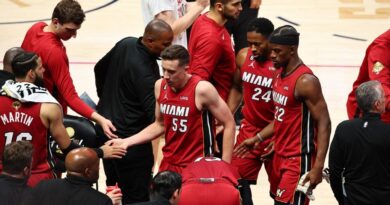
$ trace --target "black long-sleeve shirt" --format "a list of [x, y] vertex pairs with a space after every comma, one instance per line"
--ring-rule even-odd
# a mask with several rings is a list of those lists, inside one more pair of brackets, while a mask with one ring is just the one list
[[[141, 38], [126, 37], [117, 43], [95, 66], [95, 78], [98, 96], [100, 97], [97, 107], [97, 111], [103, 116], [111, 120], [117, 129], [116, 133], [120, 138], [125, 138], [137, 133], [154, 121], [155, 107], [154, 84], [160, 78], [157, 61], [157, 57], [150, 53], [146, 46], [142, 44]], [[140, 147], [136, 146], [128, 149], [128, 153], [135, 149], [144, 150]]]
[[344, 204], [346, 199], [346, 204], [373, 205], [384, 205], [390, 203], [390, 124], [387, 124], [380, 120], [380, 114], [368, 113], [363, 116], [363, 118], [348, 120], [340, 123], [336, 129], [335, 134], [330, 147], [329, 159], [330, 179], [332, 189], [336, 198], [340, 204]]
[[92, 188], [92, 183], [84, 178], [77, 176], [68, 174], [66, 178], [62, 179], [57, 179], [47, 180], [41, 181], [38, 185], [34, 187], [30, 196], [23, 199], [24, 203], [21, 204], [26, 205], [53, 205], [51, 204], [60, 205], [83, 205], [87, 204], [102, 205], [112, 205], [111, 199], [106, 195]]

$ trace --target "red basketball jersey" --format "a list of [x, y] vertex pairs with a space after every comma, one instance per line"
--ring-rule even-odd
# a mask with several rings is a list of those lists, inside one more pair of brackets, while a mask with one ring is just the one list
[[240, 205], [240, 197], [238, 189], [237, 190], [239, 176], [237, 171], [229, 164], [218, 158], [201, 158], [190, 164], [183, 170], [182, 177], [183, 184], [178, 205], [190, 205], [207, 204]]
[[[38, 174], [52, 171], [47, 160], [47, 156], [48, 152], [47, 147], [47, 128], [43, 124], [40, 117], [40, 113], [41, 103], [22, 103], [14, 99], [4, 96], [0, 96], [1, 105], [0, 108], [0, 158], [1, 160], [5, 145], [15, 141], [26, 140], [31, 142], [34, 148], [33, 155], [33, 161], [31, 173], [34, 178], [34, 174]], [[2, 170], [2, 166], [0, 163], [0, 171]]]
[[183, 184], [184, 184], [192, 180], [203, 179], [222, 179], [233, 186], [238, 186], [238, 180], [240, 177], [236, 168], [230, 164], [218, 158], [207, 157], [205, 158], [200, 158], [196, 159], [196, 161], [191, 163], [183, 170], [182, 177]]
[[[197, 76], [192, 76], [184, 87], [176, 93], [167, 85], [166, 80], [162, 80], [160, 94], [158, 101], [160, 105], [160, 111], [164, 119], [165, 135], [165, 145], [162, 150], [163, 151], [164, 159], [171, 164], [185, 166], [189, 163], [192, 162], [197, 158], [203, 156], [206, 140], [209, 144], [212, 139], [211, 134], [203, 127], [212, 123], [203, 121], [202, 117], [203, 111], [198, 110], [195, 103], [195, 90], [197, 85], [201, 78]], [[209, 129], [211, 133], [213, 129]]]
[[272, 61], [268, 60], [263, 62], [256, 61], [250, 49], [248, 49], [248, 53], [244, 64], [241, 68], [241, 75], [243, 91], [243, 95], [244, 105], [242, 109], [243, 114], [245, 119], [251, 124], [257, 127], [262, 128], [269, 124], [273, 120], [274, 110], [274, 106], [272, 100], [272, 84], [273, 78], [276, 72], [274, 67]]
[[296, 156], [298, 155], [312, 153], [315, 149], [314, 141], [316, 137], [316, 131], [313, 120], [306, 104], [301, 100], [296, 98], [294, 94], [297, 80], [305, 73], [314, 75], [312, 71], [307, 66], [302, 64], [297, 69], [287, 76], [281, 77], [282, 68], [279, 70], [276, 76], [273, 87], [273, 99], [275, 107], [274, 122], [275, 152], [284, 157]]

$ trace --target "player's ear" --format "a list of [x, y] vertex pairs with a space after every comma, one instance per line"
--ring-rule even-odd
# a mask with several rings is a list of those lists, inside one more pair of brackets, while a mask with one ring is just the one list
[[30, 69], [27, 73], [26, 77], [28, 77], [30, 79], [35, 79], [35, 76], [36, 74], [33, 69]]
[[220, 2], [215, 3], [215, 6], [214, 6], [217, 11], [222, 12], [223, 10], [223, 4]]

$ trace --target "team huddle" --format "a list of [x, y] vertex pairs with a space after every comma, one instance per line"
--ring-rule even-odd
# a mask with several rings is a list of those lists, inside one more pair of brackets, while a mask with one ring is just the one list
[[[270, 196], [276, 205], [306, 205], [315, 198], [313, 190], [326, 177], [339, 204], [386, 204], [390, 196], [390, 180], [374, 180], [377, 175], [387, 179], [390, 161], [385, 158], [390, 141], [386, 139], [390, 133], [388, 122], [389, 96], [389, 60], [385, 56], [389, 52], [390, 30], [380, 36], [369, 46], [358, 77], [348, 98], [347, 107], [350, 119], [338, 125], [330, 148], [329, 169], [325, 169], [325, 161], [330, 142], [331, 122], [319, 79], [298, 55], [300, 33], [292, 26], [286, 25], [275, 28], [270, 20], [247, 11], [259, 7], [261, 0], [198, 0], [194, 2], [161, 0], [141, 0], [146, 26], [142, 37], [127, 37], [117, 42], [95, 65], [94, 71], [98, 102], [94, 108], [82, 100], [76, 92], [69, 70], [69, 62], [63, 42], [76, 36], [86, 15], [76, 0], [61, 0], [54, 9], [50, 23], [38, 22], [29, 29], [21, 46], [9, 49], [4, 56], [4, 70], [0, 72], [0, 136], [0, 188], [0, 198], [7, 204], [51, 204], [58, 201], [62, 204], [200, 204], [253, 205], [251, 185], [256, 184], [259, 172], [263, 164], [268, 176]], [[162, 135], [165, 141], [162, 160], [158, 168], [159, 172], [153, 177], [155, 143]], [[104, 194], [90, 187], [99, 177], [99, 158], [103, 159], [107, 190]], [[77, 113], [95, 124], [78, 117], [66, 116], [68, 106]], [[237, 131], [234, 115], [237, 111], [242, 113]], [[231, 35], [242, 40], [233, 45]], [[185, 31], [192, 25], [188, 39]], [[182, 8], [188, 4], [193, 4], [188, 10]], [[209, 12], [202, 13], [209, 5]], [[85, 143], [92, 138], [94, 143]], [[66, 171], [66, 178], [60, 177]]]

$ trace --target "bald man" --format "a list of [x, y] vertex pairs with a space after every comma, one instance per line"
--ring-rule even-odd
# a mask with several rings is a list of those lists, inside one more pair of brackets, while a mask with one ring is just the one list
[[[154, 91], [154, 83], [160, 78], [158, 65], [156, 61], [163, 49], [169, 46], [173, 39], [173, 32], [170, 26], [165, 22], [161, 20], [153, 20], [146, 26], [143, 37], [138, 38], [130, 37], [125, 38], [118, 42], [95, 66], [95, 79], [99, 101], [97, 107], [97, 111], [103, 116], [111, 120], [117, 129], [116, 133], [119, 138], [124, 138], [134, 135], [146, 127], [154, 121], [155, 102]], [[149, 200], [148, 188], [151, 178], [151, 171], [153, 163], [153, 156], [151, 142], [128, 148], [126, 156], [120, 160], [104, 160], [104, 167], [107, 178], [106, 185], [113, 186], [117, 181], [123, 193], [123, 204], [135, 203]], [[97, 133], [102, 143], [106, 142], [109, 139], [103, 133], [99, 126], [97, 129]]]
[[15, 78], [12, 71], [12, 64], [11, 66], [12, 61], [15, 56], [25, 50], [19, 47], [13, 47], [9, 49], [8, 49], [5, 54], [3, 60], [3, 70], [0, 70], [0, 88], [7, 80], [12, 79], [14, 80]]
[[84, 147], [75, 149], [69, 152], [65, 160], [65, 165], [67, 170], [67, 174], [66, 178], [43, 181], [34, 188], [32, 192], [32, 201], [26, 202], [29, 204], [52, 205], [50, 204], [65, 205], [91, 204], [98, 205], [111, 205], [113, 204], [110, 198], [106, 195], [92, 188], [92, 184], [98, 180], [99, 176], [99, 159], [95, 151], [89, 148]]

